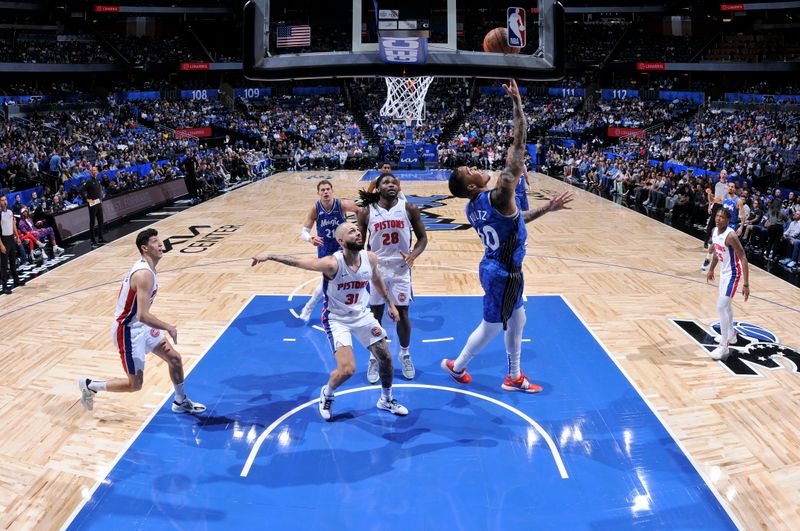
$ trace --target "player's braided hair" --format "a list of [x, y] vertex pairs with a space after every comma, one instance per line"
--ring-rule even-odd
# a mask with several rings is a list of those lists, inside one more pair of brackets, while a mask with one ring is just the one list
[[380, 199], [380, 192], [378, 191], [382, 180], [387, 176], [392, 178], [397, 179], [392, 173], [386, 173], [381, 175], [377, 178], [375, 187], [376, 191], [371, 193], [364, 190], [359, 190], [359, 194], [360, 202], [361, 206], [366, 207], [373, 204], [377, 203]]

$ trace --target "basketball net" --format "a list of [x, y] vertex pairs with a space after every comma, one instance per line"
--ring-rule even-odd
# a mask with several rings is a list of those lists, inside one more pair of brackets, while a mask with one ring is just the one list
[[406, 78], [398, 77], [385, 77], [387, 88], [387, 98], [380, 110], [380, 115], [397, 120], [404, 120], [409, 128], [413, 121], [422, 122], [425, 112], [425, 98], [433, 77], [423, 76]]

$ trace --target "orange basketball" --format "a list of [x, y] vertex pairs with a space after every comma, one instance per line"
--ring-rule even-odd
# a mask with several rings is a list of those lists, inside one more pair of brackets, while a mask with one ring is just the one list
[[483, 41], [483, 48], [485, 52], [504, 53], [520, 53], [520, 49], [508, 46], [508, 32], [506, 28], [502, 27], [498, 27], [493, 29], [487, 33]]

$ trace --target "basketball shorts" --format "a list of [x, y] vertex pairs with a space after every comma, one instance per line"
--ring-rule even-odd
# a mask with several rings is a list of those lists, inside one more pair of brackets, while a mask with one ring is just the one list
[[[411, 276], [411, 272], [409, 268], [404, 266], [401, 270], [378, 268], [383, 278], [388, 294], [395, 306], [406, 306], [410, 305], [413, 299]], [[370, 285], [370, 298], [369, 302], [370, 306], [382, 305], [386, 303], [385, 299], [374, 286]]]
[[383, 339], [387, 336], [386, 331], [381, 326], [370, 311], [366, 311], [356, 318], [341, 318], [327, 311], [323, 311], [322, 322], [332, 352], [335, 353], [339, 348], [347, 346], [352, 347], [352, 340], [353, 336], [365, 349]]
[[155, 350], [165, 339], [164, 331], [144, 325], [136, 326], [121, 326], [115, 323], [112, 330], [112, 338], [119, 355], [126, 374], [133, 375], [144, 370], [145, 358], [146, 354]]
[[485, 293], [483, 299], [483, 319], [490, 323], [505, 323], [510, 317], [514, 310], [522, 306], [522, 296], [524, 288], [524, 279], [521, 271], [510, 271], [505, 267], [493, 260], [483, 260], [480, 264], [479, 273], [480, 281]]

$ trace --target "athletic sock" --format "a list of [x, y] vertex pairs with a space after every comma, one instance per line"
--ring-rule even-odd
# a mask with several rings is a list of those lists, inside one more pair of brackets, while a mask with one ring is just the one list
[[87, 388], [94, 392], [103, 391], [107, 390], [107, 381], [92, 380], [87, 381]]
[[179, 404], [183, 402], [187, 398], [184, 389], [184, 381], [178, 384], [174, 384], [175, 396], [175, 402]]

